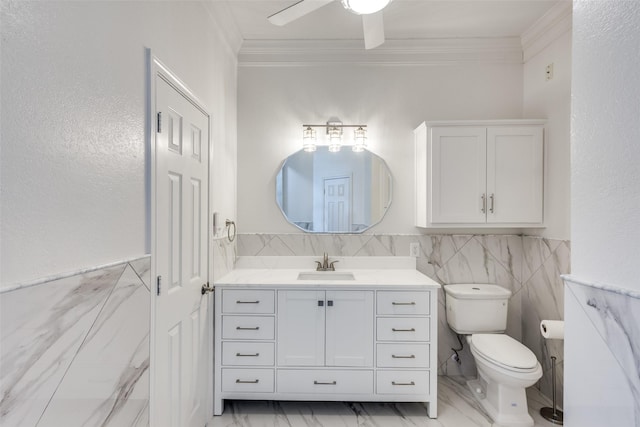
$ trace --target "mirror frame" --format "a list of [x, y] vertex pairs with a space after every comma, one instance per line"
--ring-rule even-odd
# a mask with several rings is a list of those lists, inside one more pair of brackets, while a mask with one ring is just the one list
[[[385, 160], [380, 156], [366, 148], [363, 150], [379, 159], [379, 160], [386, 169], [389, 177], [389, 202], [384, 212], [377, 221], [357, 231], [334, 232], [326, 231], [316, 231], [305, 229], [291, 221], [285, 212], [278, 198], [278, 177], [282, 172], [285, 165], [291, 156], [304, 151], [303, 148], [292, 153], [283, 160], [280, 165], [275, 176], [275, 202], [287, 223], [306, 233], [313, 234], [327, 235], [340, 234], [362, 234], [382, 222], [393, 204], [393, 183], [394, 179], [391, 170]], [[341, 148], [351, 148], [348, 146], [344, 146]]]

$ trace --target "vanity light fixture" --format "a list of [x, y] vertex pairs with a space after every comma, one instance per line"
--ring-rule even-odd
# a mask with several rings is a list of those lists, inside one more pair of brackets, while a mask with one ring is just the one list
[[342, 129], [334, 126], [328, 130], [329, 137], [329, 141], [328, 152], [339, 152], [341, 148], [342, 142]]
[[352, 125], [346, 125], [338, 120], [331, 120], [324, 124], [303, 124], [303, 151], [310, 152], [316, 151], [317, 145], [317, 140], [315, 128], [324, 128], [327, 136], [328, 144], [328, 152], [339, 152], [343, 144], [343, 132], [344, 128], [355, 128], [352, 148], [354, 152], [362, 152], [366, 147], [367, 138], [366, 135], [366, 129], [367, 125], [360, 124]]
[[366, 130], [361, 126], [354, 131], [354, 144], [351, 149], [355, 152], [363, 152], [366, 147], [366, 141], [367, 139], [366, 134]]
[[362, 15], [375, 13], [381, 10], [389, 4], [391, 0], [342, 0], [343, 6], [348, 10], [354, 13]]
[[316, 132], [311, 126], [307, 126], [303, 131], [303, 148], [305, 152], [312, 152], [316, 151]]

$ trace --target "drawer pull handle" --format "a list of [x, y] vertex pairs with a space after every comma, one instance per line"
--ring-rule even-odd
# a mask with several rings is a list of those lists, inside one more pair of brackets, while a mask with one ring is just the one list
[[392, 353], [392, 358], [401, 359], [415, 359], [415, 355], [403, 356], [393, 355]]
[[236, 357], [259, 357], [259, 353], [252, 354], [248, 354], [236, 353]]
[[392, 385], [397, 386], [415, 386], [415, 382], [413, 381], [407, 383], [392, 381]]
[[395, 332], [414, 332], [416, 331], [415, 328], [405, 329], [392, 328], [392, 331]]
[[236, 383], [239, 384], [255, 384], [259, 383], [259, 379], [251, 380], [246, 380], [236, 379]]
[[320, 382], [316, 380], [314, 380], [314, 385], [335, 385], [338, 383], [335, 380], [331, 382]]
[[416, 305], [416, 302], [394, 302], [396, 301], [392, 302], [392, 305]]
[[260, 329], [260, 327], [259, 326], [253, 327], [243, 327], [240, 326], [236, 327], [236, 330], [256, 330], [256, 331]]
[[238, 300], [237, 299], [236, 304], [259, 304], [260, 302], [259, 300], [253, 301], [244, 301]]

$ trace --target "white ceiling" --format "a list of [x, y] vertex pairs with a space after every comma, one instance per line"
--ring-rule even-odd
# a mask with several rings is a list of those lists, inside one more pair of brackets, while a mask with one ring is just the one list
[[[387, 40], [419, 40], [439, 38], [472, 37], [518, 37], [556, 4], [572, 0], [393, 0], [384, 11], [385, 32]], [[298, 0], [213, 0], [227, 5], [244, 40], [362, 40], [361, 17], [353, 14], [343, 8], [340, 0], [337, 0], [283, 27], [276, 26], [267, 21], [268, 16], [295, 3]]]

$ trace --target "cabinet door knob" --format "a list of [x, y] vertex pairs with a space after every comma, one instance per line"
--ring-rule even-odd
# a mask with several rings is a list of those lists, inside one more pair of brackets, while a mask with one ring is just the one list
[[324, 305], [324, 301], [322, 300], [318, 300], [317, 304], [318, 304], [319, 307], [323, 307]]
[[242, 327], [238, 326], [237, 328], [236, 326], [236, 330], [256, 330], [256, 331], [260, 329], [259, 326], [253, 327]]
[[338, 383], [335, 380], [331, 382], [322, 382], [315, 380], [314, 381], [314, 385], [335, 385]]
[[495, 198], [493, 192], [490, 196], [490, 213], [494, 213], [494, 204]]
[[236, 383], [241, 384], [255, 384], [259, 383], [259, 379], [251, 380], [246, 380], [236, 379]]
[[392, 355], [392, 358], [405, 359], [415, 359], [415, 355], [404, 356], [400, 355], [401, 356], [396, 355]]
[[253, 301], [244, 301], [238, 300], [237, 299], [236, 304], [259, 304], [260, 302], [259, 300]]
[[392, 381], [392, 385], [399, 386], [414, 386], [415, 384], [414, 380], [408, 383], [407, 383]]
[[236, 357], [259, 357], [259, 353], [249, 354], [236, 353]]
[[481, 211], [482, 213], [486, 213], [486, 194], [483, 193], [481, 197], [482, 206]]
[[392, 302], [392, 305], [416, 305], [416, 302], [394, 302], [396, 301]]
[[415, 332], [415, 328], [406, 329], [392, 328], [392, 331], [395, 332]]

